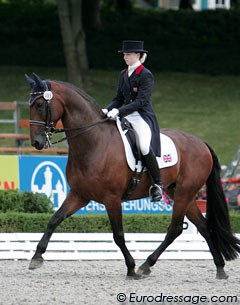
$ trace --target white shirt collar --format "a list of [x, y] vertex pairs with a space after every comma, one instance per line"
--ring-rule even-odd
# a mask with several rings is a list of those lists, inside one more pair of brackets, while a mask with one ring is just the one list
[[142, 64], [141, 63], [138, 59], [138, 61], [132, 65], [129, 65], [130, 70], [131, 69], [135, 69]]
[[129, 65], [128, 68], [128, 76], [132, 76], [131, 75], [134, 71], [134, 70], [142, 64], [140, 63], [142, 62], [138, 61], [132, 65]]

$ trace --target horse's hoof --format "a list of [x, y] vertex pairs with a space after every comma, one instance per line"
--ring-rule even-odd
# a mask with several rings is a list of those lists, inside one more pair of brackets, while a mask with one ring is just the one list
[[29, 270], [34, 270], [41, 267], [43, 265], [43, 261], [44, 261], [42, 257], [41, 258], [33, 259], [31, 261], [29, 265]]
[[229, 276], [223, 271], [222, 272], [218, 272], [216, 275], [216, 279], [220, 279], [220, 280], [224, 279], [228, 279]]
[[217, 267], [216, 279], [228, 279], [228, 276], [225, 272], [223, 267], [221, 266], [219, 267]]
[[127, 271], [126, 280], [136, 280], [140, 279], [140, 277], [137, 273], [136, 275], [135, 268], [131, 268]]
[[151, 271], [149, 267], [146, 267], [140, 266], [138, 270], [137, 271], [137, 275], [138, 275], [142, 278], [144, 278], [150, 275]]
[[137, 280], [141, 279], [141, 276], [135, 273], [131, 275], [127, 275], [126, 278], [126, 280]]

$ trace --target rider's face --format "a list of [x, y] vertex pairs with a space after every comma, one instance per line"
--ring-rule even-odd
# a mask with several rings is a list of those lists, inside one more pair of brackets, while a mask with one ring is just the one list
[[138, 61], [140, 57], [140, 53], [124, 53], [124, 59], [127, 65], [131, 65], [130, 66], [134, 64]]

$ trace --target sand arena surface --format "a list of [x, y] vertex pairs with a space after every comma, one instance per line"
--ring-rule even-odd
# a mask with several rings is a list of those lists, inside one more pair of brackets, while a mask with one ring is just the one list
[[[212, 260], [198, 261], [173, 261], [159, 260], [156, 265], [152, 268], [152, 272], [149, 277], [138, 281], [125, 279], [126, 271], [124, 261], [46, 261], [42, 268], [32, 271], [28, 270], [29, 261], [0, 261], [0, 305], [60, 305], [64, 304], [73, 305], [78, 305], [85, 304], [89, 305], [140, 304], [140, 305], [153, 304], [240, 304], [240, 259], [226, 263], [225, 270], [229, 276], [229, 280], [215, 280], [215, 267]], [[144, 261], [136, 261], [137, 267]], [[178, 302], [174, 301], [173, 297], [178, 297]], [[117, 295], [121, 301], [120, 303], [117, 299]], [[183, 295], [185, 299], [179, 299]], [[199, 297], [203, 297], [201, 302]], [[164, 295], [165, 299], [161, 301]], [[217, 302], [217, 297], [220, 298]], [[213, 303], [211, 299], [213, 296]]]

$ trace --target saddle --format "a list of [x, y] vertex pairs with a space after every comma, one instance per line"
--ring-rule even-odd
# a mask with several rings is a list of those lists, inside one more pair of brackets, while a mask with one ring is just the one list
[[[121, 136], [123, 143], [126, 157], [129, 168], [134, 172], [137, 167], [137, 171], [140, 172], [143, 170], [146, 170], [145, 164], [143, 164], [139, 146], [138, 139], [134, 130], [131, 126], [131, 123], [127, 119], [123, 118], [121, 122], [118, 116], [116, 120], [116, 125]], [[178, 156], [177, 152], [176, 147], [172, 139], [168, 136], [160, 132], [161, 150], [161, 157], [157, 157], [158, 164], [160, 169], [168, 167], [175, 165], [178, 161]], [[123, 131], [122, 126], [124, 129]]]
[[[140, 149], [138, 138], [135, 131], [132, 126], [130, 122], [124, 117], [121, 121], [118, 117], [116, 120], [116, 125], [121, 136], [124, 145], [127, 162], [129, 167], [133, 173], [131, 181], [125, 193], [122, 198], [123, 201], [129, 200], [128, 199], [139, 183], [143, 172], [147, 170], [143, 160]], [[161, 144], [161, 157], [157, 157], [158, 164], [160, 169], [172, 166], [176, 164], [178, 160], [178, 156], [175, 144], [174, 143], [171, 138], [161, 133], [160, 132]]]

